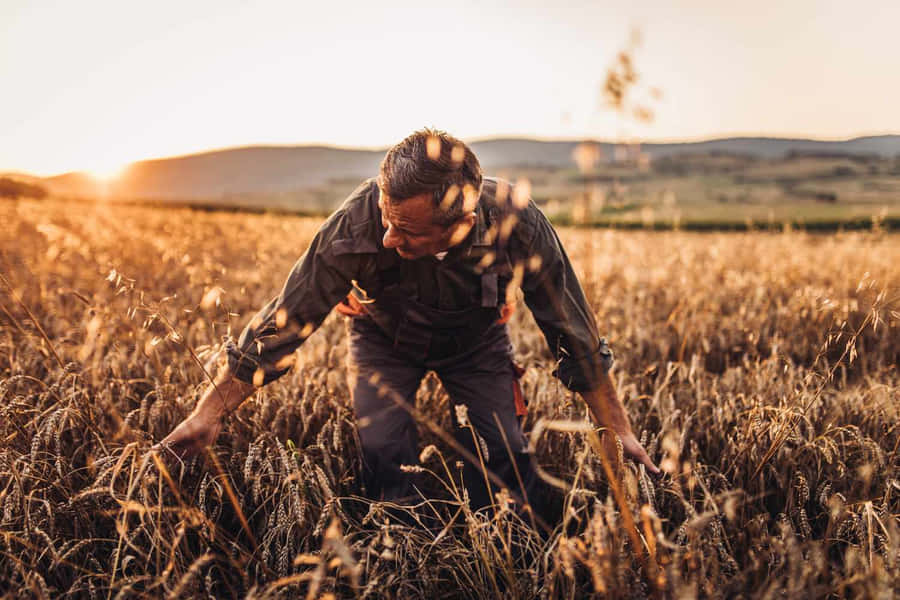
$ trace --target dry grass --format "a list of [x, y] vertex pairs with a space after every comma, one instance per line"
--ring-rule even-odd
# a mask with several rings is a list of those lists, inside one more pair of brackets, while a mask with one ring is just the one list
[[[362, 499], [358, 485], [359, 453], [345, 377], [343, 325], [334, 317], [302, 347], [293, 372], [261, 391], [226, 422], [213, 455], [168, 467], [146, 452], [192, 409], [206, 381], [198, 362], [210, 361], [223, 336], [234, 334], [276, 290], [314, 232], [317, 222], [296, 218], [78, 205], [73, 210], [52, 201], [0, 205], [0, 268], [9, 286], [0, 282], [0, 586], [11, 596], [117, 598], [148, 596], [413, 598], [503, 597], [887, 597], [900, 592], [900, 377], [896, 371], [900, 353], [900, 237], [870, 235], [624, 233], [564, 231], [563, 237], [618, 358], [614, 373], [634, 423], [653, 458], [672, 474], [655, 482], [631, 464], [615, 476], [636, 529], [628, 531], [588, 432], [571, 431], [571, 421], [585, 421], [586, 409], [555, 382], [542, 337], [523, 309], [511, 325], [519, 358], [529, 367], [524, 380], [537, 456], [544, 469], [570, 486], [559, 508], [566, 524], [543, 538], [508, 509], [489, 520], [456, 502], [457, 457], [424, 426], [422, 443], [436, 445], [421, 466], [433, 474], [435, 500], [414, 516], [431, 512], [430, 527], [408, 527], [387, 516], [390, 507]], [[437, 382], [428, 378], [420, 391], [416, 406], [430, 421], [451, 428], [447, 396]]]

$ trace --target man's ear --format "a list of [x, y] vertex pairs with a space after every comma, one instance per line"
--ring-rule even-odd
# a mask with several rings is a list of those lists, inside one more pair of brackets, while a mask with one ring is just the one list
[[459, 244], [464, 240], [474, 226], [476, 221], [476, 216], [474, 212], [467, 212], [451, 226], [451, 231], [449, 239], [449, 245], [452, 246]]

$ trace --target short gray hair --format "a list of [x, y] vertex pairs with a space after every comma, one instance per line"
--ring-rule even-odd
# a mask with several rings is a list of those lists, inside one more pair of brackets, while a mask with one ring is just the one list
[[433, 194], [434, 208], [433, 223], [447, 227], [457, 221], [467, 212], [473, 210], [480, 194], [483, 179], [480, 165], [476, 156], [466, 144], [443, 131], [426, 128], [415, 132], [388, 150], [381, 164], [377, 184], [392, 203], [399, 203], [413, 197], [428, 193]]

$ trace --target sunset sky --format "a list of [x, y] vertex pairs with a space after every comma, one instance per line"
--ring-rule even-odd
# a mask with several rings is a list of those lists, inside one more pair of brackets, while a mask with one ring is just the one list
[[[850, 2], [798, 1], [522, 2], [464, 1], [420, 2], [167, 2], [0, 0], [0, 171], [20, 170], [45, 175], [74, 170], [109, 173], [131, 161], [238, 145], [319, 143], [383, 148], [417, 128], [434, 125], [466, 139], [505, 135], [569, 138], [693, 139], [738, 134], [843, 138], [864, 134], [900, 132], [900, 2], [861, 0]], [[657, 118], [641, 125], [598, 106], [599, 86], [617, 51], [625, 46], [633, 28], [640, 28], [643, 41], [634, 55], [645, 95], [651, 86], [662, 90], [662, 98], [651, 103]]]

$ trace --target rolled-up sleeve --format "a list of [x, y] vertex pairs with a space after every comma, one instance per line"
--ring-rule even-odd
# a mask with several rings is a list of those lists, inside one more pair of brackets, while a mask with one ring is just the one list
[[596, 321], [566, 253], [552, 225], [534, 204], [530, 204], [523, 215], [530, 231], [526, 264], [539, 265], [539, 268], [526, 269], [522, 283], [525, 300], [558, 363], [554, 373], [568, 389], [580, 392], [597, 388], [600, 377], [611, 368], [614, 358], [606, 339], [599, 336]]
[[280, 292], [255, 315], [243, 330], [237, 341], [229, 340], [225, 346], [230, 373], [239, 380], [259, 386], [272, 382], [289, 371], [294, 362], [293, 353], [312, 332], [316, 330], [335, 305], [347, 295], [359, 271], [362, 255], [336, 250], [350, 233], [347, 210], [339, 209], [320, 228], [306, 251], [292, 268]]

